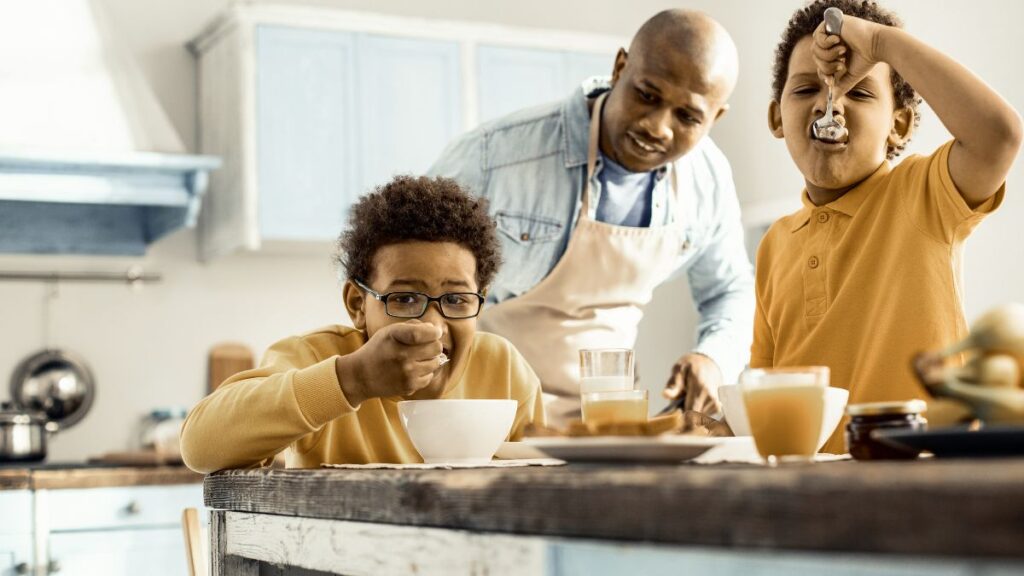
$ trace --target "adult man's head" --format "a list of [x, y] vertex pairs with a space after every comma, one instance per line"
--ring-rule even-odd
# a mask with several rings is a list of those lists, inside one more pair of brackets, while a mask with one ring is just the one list
[[691, 150], [728, 108], [727, 100], [735, 85], [738, 71], [737, 51], [731, 38], [722, 26], [703, 13], [679, 9], [662, 11], [644, 23], [631, 42], [628, 52], [620, 48], [613, 71], [612, 86], [602, 117], [600, 146], [602, 153], [633, 172], [651, 171], [677, 159]]

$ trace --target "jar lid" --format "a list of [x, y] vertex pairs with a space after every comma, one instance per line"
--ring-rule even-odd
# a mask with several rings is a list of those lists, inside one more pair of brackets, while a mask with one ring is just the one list
[[846, 409], [847, 414], [851, 416], [901, 415], [919, 414], [927, 410], [927, 404], [923, 400], [913, 399], [915, 400], [882, 402], [864, 403], [848, 405]]

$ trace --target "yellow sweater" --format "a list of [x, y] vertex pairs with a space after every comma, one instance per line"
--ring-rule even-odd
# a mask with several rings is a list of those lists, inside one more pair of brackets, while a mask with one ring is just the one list
[[[260, 367], [231, 377], [190, 411], [181, 433], [181, 452], [187, 467], [204, 474], [222, 469], [267, 466], [276, 454], [287, 448], [286, 459], [288, 468], [316, 468], [322, 463], [413, 463], [422, 461], [402, 426], [397, 409], [398, 398], [371, 398], [354, 409], [344, 397], [335, 369], [335, 357], [351, 353], [366, 343], [364, 332], [344, 326], [330, 326], [310, 333], [281, 340], [268, 350]], [[453, 374], [441, 398], [515, 399], [519, 402], [510, 438], [518, 440], [528, 422], [545, 423], [539, 380], [522, 356], [505, 338], [477, 331], [468, 360], [460, 373]]]

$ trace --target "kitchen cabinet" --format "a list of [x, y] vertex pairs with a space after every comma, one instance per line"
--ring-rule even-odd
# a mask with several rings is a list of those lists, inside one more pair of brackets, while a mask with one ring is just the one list
[[32, 560], [32, 535], [8, 535], [0, 534], [0, 576], [18, 576], [29, 573]]
[[46, 550], [38, 555], [40, 564], [47, 566], [49, 572], [67, 575], [91, 575], [98, 574], [124, 576], [137, 574], [177, 576], [186, 571], [184, 542], [181, 521], [182, 509], [189, 507], [202, 508], [202, 484], [114, 487], [51, 490], [37, 490], [35, 496], [37, 530], [46, 533]]
[[561, 50], [527, 49], [514, 47], [481, 45], [478, 52], [479, 96], [481, 121], [491, 120], [523, 108], [564, 98], [587, 77], [611, 74], [614, 60], [614, 53], [603, 55], [580, 53]]
[[182, 529], [180, 525], [176, 527], [58, 533], [52, 534], [49, 539], [50, 558], [49, 568], [52, 573], [59, 572], [62, 576], [129, 575], [166, 576], [179, 576], [187, 571]]
[[479, 122], [519, 108], [563, 98], [587, 76], [610, 73], [615, 52], [624, 40], [605, 36], [387, 16], [325, 8], [241, 4], [234, 6], [189, 45], [198, 59], [200, 149], [223, 157], [223, 167], [211, 175], [210, 192], [204, 197], [199, 226], [199, 257], [204, 260], [241, 250], [275, 252], [312, 249], [320, 251], [337, 237], [346, 221], [348, 208], [363, 194], [401, 173], [424, 174], [451, 140]]
[[203, 508], [201, 476], [179, 467], [123, 468], [47, 467], [37, 469], [13, 470], [22, 474], [20, 484], [12, 486], [14, 476], [0, 477], [0, 576], [61, 574], [119, 576], [137, 575], [176, 576], [187, 572], [185, 549], [181, 518], [183, 510], [190, 507], [202, 510], [200, 517], [206, 520], [208, 516]]
[[0, 492], [0, 576], [13, 576], [27, 573], [32, 565], [33, 551], [32, 524], [32, 495], [30, 490], [9, 490]]

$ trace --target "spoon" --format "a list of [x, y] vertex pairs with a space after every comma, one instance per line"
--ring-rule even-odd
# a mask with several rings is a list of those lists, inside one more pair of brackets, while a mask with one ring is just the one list
[[[826, 80], [828, 87], [826, 110], [823, 116], [814, 122], [812, 126], [814, 137], [820, 140], [837, 141], [846, 136], [847, 132], [846, 128], [835, 119], [833, 107], [833, 92], [834, 76], [829, 76]], [[841, 35], [843, 13], [837, 7], [830, 7], [824, 12], [825, 29], [828, 34], [835, 35]]]

